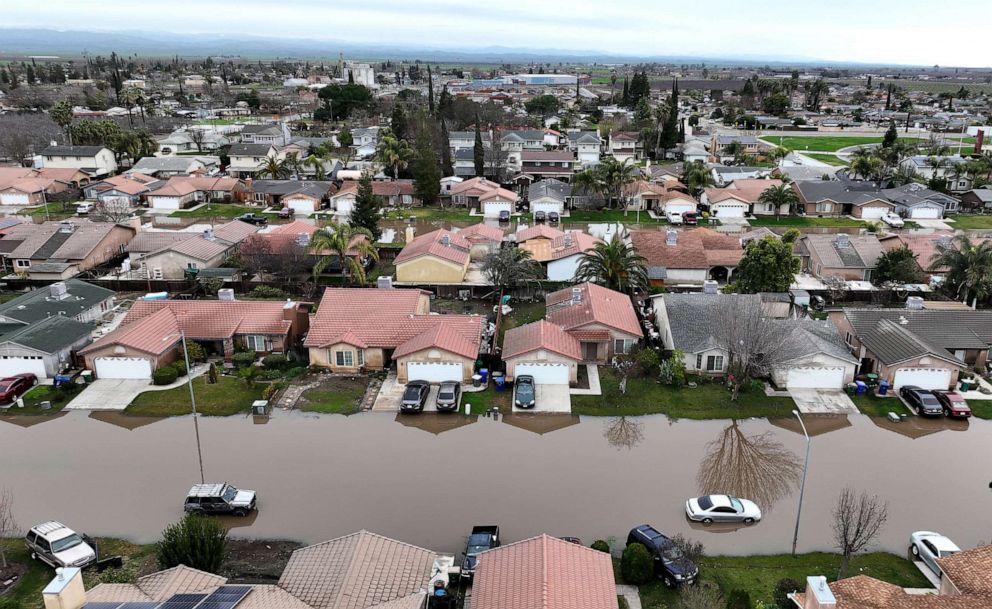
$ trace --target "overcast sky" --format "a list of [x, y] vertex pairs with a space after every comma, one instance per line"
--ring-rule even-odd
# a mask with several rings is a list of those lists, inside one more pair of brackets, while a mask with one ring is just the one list
[[992, 66], [992, 44], [982, 32], [992, 14], [991, 0], [789, 0], [679, 0], [531, 0], [524, 2], [453, 0], [282, 0], [169, 0], [163, 3], [146, 0], [46, 0], [39, 2], [0, 0], [0, 26], [70, 29], [240, 34], [321, 39], [398, 46], [471, 49], [498, 46], [535, 49], [548, 48], [623, 54], [798, 59], [931, 65]]

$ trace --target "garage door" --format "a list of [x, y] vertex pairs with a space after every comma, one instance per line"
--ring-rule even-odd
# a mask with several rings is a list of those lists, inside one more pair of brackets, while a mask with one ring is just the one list
[[671, 202], [666, 204], [665, 209], [666, 213], [676, 212], [677, 213], [683, 214], [687, 212], [696, 212], [696, 207], [694, 204], [686, 202]]
[[747, 206], [743, 205], [719, 205], [716, 209], [715, 216], [722, 218], [726, 218], [730, 217], [743, 218], [746, 212]]
[[96, 358], [95, 363], [95, 373], [97, 378], [112, 379], [150, 379], [152, 373], [150, 360], [142, 358], [110, 357]]
[[39, 378], [43, 378], [47, 376], [44, 364], [44, 360], [40, 357], [26, 357], [2, 356], [0, 359], [0, 376], [4, 377], [24, 373], [33, 373]]
[[288, 207], [293, 210], [294, 213], [303, 213], [310, 214], [315, 211], [313, 201], [307, 200], [291, 200], [287, 201]]
[[336, 203], [336, 211], [341, 215], [350, 215], [351, 212], [354, 206], [354, 200], [348, 199], [346, 200], [342, 200]]
[[483, 205], [485, 217], [498, 217], [501, 211], [512, 212], [511, 204], [508, 202], [488, 202]]
[[542, 202], [540, 203], [536, 202], [531, 204], [531, 211], [534, 212], [542, 211], [546, 213], [562, 213], [562, 205], [554, 202]]
[[941, 211], [939, 208], [931, 207], [916, 207], [911, 210], [910, 217], [914, 219], [939, 219], [941, 216]]
[[948, 369], [918, 368], [902, 368], [897, 370], [894, 379], [894, 388], [897, 389], [904, 385], [914, 385], [926, 389], [946, 389], [950, 386], [952, 371]]
[[563, 384], [567, 385], [569, 382], [569, 369], [566, 364], [554, 363], [517, 363], [514, 369], [515, 379], [522, 375], [530, 375], [534, 377], [536, 383], [541, 384]]
[[867, 219], [879, 219], [889, 212], [889, 209], [884, 207], [862, 207], [862, 218]]
[[454, 363], [434, 362], [430, 363], [420, 362], [409, 362], [407, 365], [407, 376], [408, 380], [425, 380], [431, 382], [438, 382], [451, 380], [461, 382], [463, 379], [463, 365], [460, 363]]
[[30, 202], [28, 194], [20, 193], [7, 193], [0, 196], [0, 204], [5, 205], [28, 205]]
[[823, 389], [841, 389], [844, 381], [844, 367], [795, 367], [788, 370], [786, 384], [788, 389], [810, 388]]

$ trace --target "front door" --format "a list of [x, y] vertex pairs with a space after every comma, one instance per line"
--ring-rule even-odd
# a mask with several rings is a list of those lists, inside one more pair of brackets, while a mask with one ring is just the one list
[[583, 342], [582, 347], [583, 357], [584, 361], [596, 361], [598, 358], [598, 343], [592, 342]]

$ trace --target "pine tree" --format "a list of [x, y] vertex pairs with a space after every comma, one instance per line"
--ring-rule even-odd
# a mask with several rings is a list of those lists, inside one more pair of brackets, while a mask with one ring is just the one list
[[371, 171], [364, 171], [360, 179], [355, 203], [350, 216], [350, 224], [354, 227], [367, 229], [374, 235], [376, 240], [380, 239], [381, 233], [378, 225], [380, 216], [379, 205], [373, 190], [373, 177]]
[[416, 155], [416, 162], [414, 168], [414, 185], [415, 195], [421, 200], [424, 205], [433, 205], [439, 199], [441, 172], [428, 130], [423, 128], [417, 138]]
[[453, 161], [451, 153], [449, 133], [445, 121], [442, 117], [440, 120], [441, 144], [441, 169], [444, 177], [449, 177], [454, 175]]
[[474, 165], [476, 176], [484, 176], [485, 150], [481, 133], [478, 114], [476, 116], [474, 150]]
[[408, 127], [406, 115], [402, 107], [398, 102], [393, 109], [390, 122], [390, 129], [396, 137], [396, 138], [401, 140], [406, 139]]
[[624, 82], [621, 100], [621, 105], [628, 107], [630, 104], [630, 96], [629, 85], [627, 77], [625, 75]]
[[440, 94], [438, 104], [438, 113], [442, 118], [450, 120], [453, 116], [453, 107], [452, 109], [453, 102], [451, 94], [448, 92], [446, 84], [444, 85]]
[[897, 131], [895, 126], [894, 121], [890, 121], [889, 126], [883, 137], [882, 148], [890, 148], [896, 143], [898, 138]]
[[427, 69], [428, 73], [428, 108], [429, 114], [433, 115], [435, 110], [433, 84], [432, 69], [429, 64]]

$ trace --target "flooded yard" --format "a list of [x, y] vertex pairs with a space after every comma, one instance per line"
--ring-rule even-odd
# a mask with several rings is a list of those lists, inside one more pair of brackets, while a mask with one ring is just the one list
[[[779, 553], [790, 550], [805, 443], [794, 420], [672, 421], [662, 416], [624, 418], [524, 415], [493, 418], [365, 413], [349, 416], [278, 412], [264, 425], [248, 417], [200, 418], [207, 481], [225, 481], [259, 491], [259, 514], [231, 524], [233, 537], [317, 542], [364, 528], [437, 550], [458, 552], [471, 525], [499, 523], [508, 542], [541, 533], [578, 536], [587, 544], [598, 538], [624, 539], [630, 526], [650, 522], [669, 534], [682, 532], [703, 542], [711, 554]], [[138, 542], [156, 541], [162, 528], [179, 518], [185, 491], [199, 478], [191, 418], [127, 417], [119, 414], [74, 412], [47, 419], [30, 416], [31, 421], [0, 420], [0, 484], [14, 491], [16, 520], [24, 527], [53, 518], [89, 534], [126, 537]], [[978, 420], [963, 424], [922, 421], [894, 424], [855, 415], [837, 418], [807, 418], [813, 442], [799, 542], [799, 551], [830, 550], [830, 511], [845, 484], [875, 492], [890, 503], [890, 513], [877, 548], [902, 553], [913, 530], [941, 530], [964, 548], [992, 538], [992, 520], [982, 517], [992, 506], [991, 422]], [[733, 529], [688, 524], [682, 512], [685, 498], [709, 491], [731, 492], [756, 500], [766, 513], [759, 525]]]

